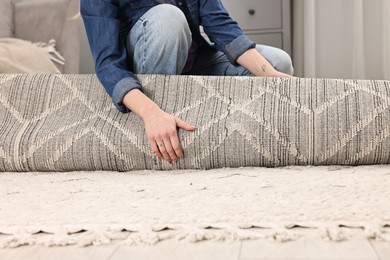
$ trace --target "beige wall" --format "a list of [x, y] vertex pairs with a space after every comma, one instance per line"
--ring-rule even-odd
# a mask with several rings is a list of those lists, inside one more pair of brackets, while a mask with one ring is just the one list
[[385, 10], [389, 5], [390, 0], [293, 0], [294, 4], [293, 55], [297, 76], [308, 77], [337, 78], [388, 79], [390, 69], [387, 64], [389, 48], [388, 39], [390, 32], [388, 31], [390, 20]]

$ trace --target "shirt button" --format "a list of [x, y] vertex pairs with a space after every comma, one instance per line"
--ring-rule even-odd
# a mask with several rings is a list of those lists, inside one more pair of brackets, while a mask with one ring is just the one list
[[178, 5], [181, 6], [183, 5], [183, 2], [179, 1]]

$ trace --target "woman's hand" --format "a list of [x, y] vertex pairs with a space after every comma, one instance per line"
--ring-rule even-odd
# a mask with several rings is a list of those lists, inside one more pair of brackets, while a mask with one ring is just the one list
[[270, 74], [266, 76], [271, 77], [277, 77], [288, 78], [292, 78], [294, 77], [290, 75], [282, 72], [280, 72], [274, 69], [273, 72], [269, 73]]
[[160, 109], [156, 109], [144, 114], [142, 118], [143, 118], [145, 126], [146, 133], [151, 146], [152, 150], [157, 156], [166, 160], [170, 162], [175, 161], [183, 157], [183, 150], [178, 137], [177, 128], [181, 128], [188, 131], [193, 131], [197, 128], [183, 121], [176, 117], [165, 112]]
[[127, 93], [122, 102], [130, 109], [137, 114], [143, 119], [147, 136], [151, 146], [152, 150], [158, 157], [163, 158], [170, 162], [183, 157], [183, 150], [178, 137], [177, 128], [181, 128], [188, 131], [192, 131], [196, 130], [196, 127], [189, 124], [172, 115], [169, 114], [160, 109], [157, 104], [150, 99], [138, 89], [134, 89]]

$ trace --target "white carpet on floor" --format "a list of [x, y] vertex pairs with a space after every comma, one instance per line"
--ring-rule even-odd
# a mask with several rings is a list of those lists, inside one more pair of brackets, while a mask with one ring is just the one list
[[0, 173], [0, 248], [39, 244], [49, 246], [77, 244], [83, 246], [90, 245], [109, 244], [113, 240], [121, 240], [128, 245], [152, 244], [165, 239], [185, 239], [189, 241], [216, 240], [272, 239], [278, 241], [286, 241], [298, 239], [303, 235], [293, 228], [298, 226], [318, 230], [318, 236], [331, 240], [338, 241], [349, 239], [350, 235], [345, 228], [362, 228], [368, 238], [390, 241], [390, 165], [388, 166], [326, 167], [248, 168], [226, 169], [218, 169], [206, 171], [194, 170], [168, 171], [141, 171], [124, 173], [114, 172], [22, 173]]

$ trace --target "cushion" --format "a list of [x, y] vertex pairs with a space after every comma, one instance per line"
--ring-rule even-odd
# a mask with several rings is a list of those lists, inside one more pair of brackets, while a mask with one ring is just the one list
[[103, 170], [124, 171], [150, 169], [159, 170], [182, 169], [207, 169], [227, 167], [306, 165], [349, 165], [390, 163], [390, 81], [380, 81], [315, 79], [294, 79], [247, 77], [169, 76], [159, 75], [137, 75], [145, 87], [145, 93], [164, 110], [198, 127], [195, 132], [179, 131], [179, 136], [186, 157], [171, 164], [156, 157], [151, 151], [142, 120], [135, 113], [123, 114], [117, 111], [95, 75], [0, 75], [0, 118], [6, 119], [0, 121], [0, 171], [60, 171]]
[[11, 1], [12, 0], [0, 0], [0, 38], [7, 37], [12, 37], [13, 35], [13, 7]]
[[18, 38], [35, 42], [42, 41], [47, 42], [52, 38], [59, 40], [62, 34], [64, 25], [66, 18], [66, 11], [69, 0], [14, 0], [15, 32], [15, 37]]
[[78, 22], [73, 20], [72, 17], [78, 12], [79, 0], [13, 0], [15, 21], [15, 32], [14, 34], [16, 38], [22, 39], [34, 42], [47, 42], [51, 39], [56, 39], [58, 49], [67, 60], [65, 67], [56, 63], [61, 72], [72, 73], [77, 73], [79, 69], [78, 60], [79, 51], [78, 48], [79, 43], [78, 42], [79, 34], [78, 29]]
[[44, 44], [37, 45], [30, 42], [18, 39], [12, 38], [2, 38], [0, 41], [0, 73], [61, 73], [51, 60], [48, 46]]

